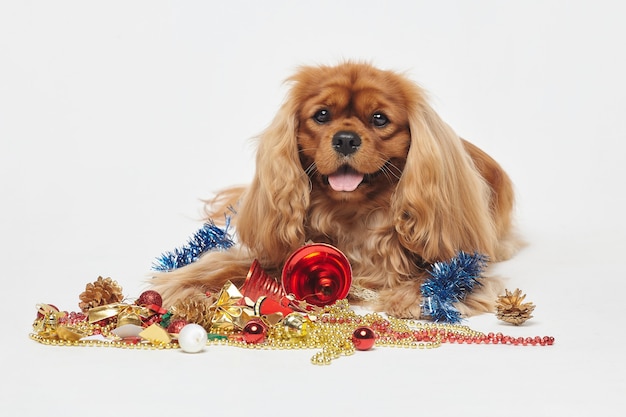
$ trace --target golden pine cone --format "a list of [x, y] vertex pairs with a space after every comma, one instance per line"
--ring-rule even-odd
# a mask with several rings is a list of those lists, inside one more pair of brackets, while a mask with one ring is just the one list
[[522, 324], [529, 319], [533, 317], [532, 313], [535, 307], [534, 303], [522, 303], [526, 296], [520, 289], [516, 289], [513, 293], [508, 290], [505, 290], [505, 295], [499, 296], [496, 302], [496, 316], [501, 320], [516, 325]]
[[87, 284], [84, 292], [79, 295], [80, 300], [79, 307], [85, 313], [91, 308], [108, 304], [119, 302], [123, 300], [122, 288], [117, 282], [112, 280], [110, 277], [104, 278], [100, 275], [95, 282]]
[[198, 295], [198, 296], [180, 300], [173, 304], [170, 309], [172, 313], [171, 322], [175, 320], [182, 319], [189, 323], [194, 323], [202, 326], [205, 330], [209, 331], [212, 325], [213, 312], [210, 308], [213, 304], [212, 299], [203, 295]]

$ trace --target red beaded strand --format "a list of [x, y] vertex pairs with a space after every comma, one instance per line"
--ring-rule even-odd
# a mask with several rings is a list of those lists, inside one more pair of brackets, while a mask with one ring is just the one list
[[[468, 336], [458, 335], [448, 332], [443, 332], [441, 340], [442, 343], [477, 344], [495, 344], [516, 345], [521, 345], [525, 346], [530, 345], [534, 346], [538, 345], [543, 346], [550, 346], [554, 344], [555, 338], [551, 336], [520, 337], [517, 338], [499, 333], [493, 333], [491, 332], [486, 335], [482, 334], [479, 336]], [[420, 335], [415, 337], [419, 339]]]
[[[550, 346], [554, 344], [555, 338], [551, 336], [517, 337], [506, 335], [500, 332], [496, 333], [491, 332], [486, 334], [477, 332], [469, 332], [472, 334], [465, 334], [454, 329], [453, 326], [447, 327], [440, 327], [436, 324], [429, 324], [422, 328], [410, 331], [394, 329], [392, 322], [381, 317], [367, 324], [376, 333], [376, 337], [379, 341], [387, 344], [412, 339], [418, 342], [432, 342], [447, 343], [470, 344], [498, 344], [520, 346]], [[364, 324], [367, 320], [359, 316], [345, 317], [322, 316], [321, 321], [327, 323], [336, 324], [353, 324], [358, 326]]]

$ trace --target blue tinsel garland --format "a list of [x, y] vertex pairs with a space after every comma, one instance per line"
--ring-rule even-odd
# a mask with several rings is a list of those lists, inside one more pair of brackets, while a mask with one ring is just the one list
[[424, 282], [421, 287], [421, 291], [423, 299], [423, 313], [436, 322], [443, 322], [456, 323], [462, 320], [458, 310], [454, 307], [454, 303], [461, 301], [477, 286], [482, 285], [479, 280], [487, 264], [487, 256], [478, 253], [470, 254], [460, 251], [457, 256], [446, 262], [436, 262], [429, 271], [431, 278]]
[[233, 246], [234, 243], [228, 233], [228, 229], [230, 222], [228, 218], [224, 229], [219, 228], [212, 222], [208, 222], [191, 237], [185, 246], [181, 248], [177, 248], [173, 251], [164, 253], [153, 263], [153, 270], [160, 271], [170, 271], [189, 264], [197, 260], [200, 255], [207, 251], [216, 249], [225, 250]]

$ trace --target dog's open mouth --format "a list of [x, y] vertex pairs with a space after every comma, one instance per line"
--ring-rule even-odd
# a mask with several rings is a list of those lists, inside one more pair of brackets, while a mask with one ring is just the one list
[[345, 165], [340, 168], [334, 173], [328, 176], [328, 182], [331, 187], [334, 191], [338, 191], [349, 192], [353, 191], [360, 185], [364, 178], [364, 175], [358, 172], [352, 168], [347, 165]]

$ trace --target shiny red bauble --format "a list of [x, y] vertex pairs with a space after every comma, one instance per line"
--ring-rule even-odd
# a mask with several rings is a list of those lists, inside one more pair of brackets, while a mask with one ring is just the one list
[[352, 341], [355, 349], [363, 351], [371, 349], [374, 346], [376, 338], [376, 334], [370, 327], [362, 326], [355, 329], [352, 336]]
[[141, 306], [146, 306], [155, 305], [161, 308], [162, 304], [162, 298], [160, 294], [156, 291], [152, 290], [147, 290], [142, 293], [136, 301], [135, 304]]
[[282, 285], [286, 294], [292, 295], [298, 300], [304, 301], [317, 306], [326, 306], [346, 297], [349, 291], [352, 279], [352, 271], [349, 261], [343, 253], [333, 246], [326, 244], [311, 244], [302, 247], [293, 253], [285, 264], [282, 273]]
[[185, 320], [181, 319], [177, 319], [172, 321], [171, 321], [168, 327], [167, 328], [167, 332], [173, 334], [179, 334], [183, 327], [189, 323]]
[[267, 326], [260, 320], [253, 319], [248, 322], [244, 327], [242, 331], [242, 336], [244, 341], [249, 344], [256, 344], [261, 343], [265, 340], [267, 333]]

